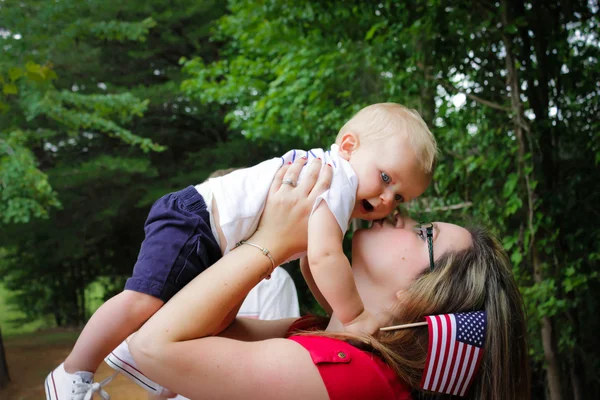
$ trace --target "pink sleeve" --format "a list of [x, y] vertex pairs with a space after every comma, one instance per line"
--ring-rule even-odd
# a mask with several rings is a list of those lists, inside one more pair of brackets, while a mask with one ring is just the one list
[[344, 341], [320, 336], [293, 336], [288, 339], [295, 341], [304, 347], [309, 352], [314, 363], [318, 368], [331, 400], [357, 400], [361, 399], [402, 400], [412, 400], [409, 389], [398, 380], [393, 370], [377, 357], [369, 353], [360, 350]]

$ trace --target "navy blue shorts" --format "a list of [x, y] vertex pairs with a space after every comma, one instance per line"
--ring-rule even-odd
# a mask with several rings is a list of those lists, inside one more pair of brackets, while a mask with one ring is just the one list
[[185, 285], [202, 272], [221, 258], [221, 251], [211, 231], [209, 213], [203, 198], [194, 187], [190, 186], [180, 191], [168, 194], [156, 201], [150, 211], [144, 227], [145, 237], [131, 278], [126, 281], [125, 289], [148, 294], [166, 302]]

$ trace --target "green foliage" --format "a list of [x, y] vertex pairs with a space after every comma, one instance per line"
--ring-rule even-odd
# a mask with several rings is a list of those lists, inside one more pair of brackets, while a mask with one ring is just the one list
[[[22, 320], [31, 321], [50, 316], [56, 325], [81, 325], [99, 301], [88, 296], [89, 288], [101, 284], [103, 296], [109, 297], [122, 289], [125, 278], [130, 273], [143, 237], [143, 225], [150, 204], [166, 191], [199, 182], [212, 172], [206, 162], [203, 171], [195, 172], [189, 166], [198, 161], [185, 155], [228, 139], [217, 108], [202, 106], [182, 96], [178, 90], [179, 58], [192, 52], [209, 55], [215, 48], [208, 41], [208, 24], [224, 10], [217, 2], [177, 1], [167, 5], [161, 1], [127, 2], [117, 8], [105, 2], [52, 2], [26, 1], [1, 5], [7, 34], [1, 38], [6, 53], [0, 61], [0, 87], [9, 86], [0, 97], [3, 112], [0, 116], [2, 199], [0, 239], [5, 252], [0, 263], [0, 274], [6, 287], [12, 291], [11, 303], [26, 312]], [[27, 227], [14, 224], [29, 221]], [[32, 220], [39, 215], [47, 220]]]
[[363, 2], [342, 6], [326, 2], [319, 3], [303, 1], [293, 3], [278, 1], [267, 2], [264, 7], [255, 7], [246, 1], [230, 2], [232, 13], [220, 20], [217, 37], [227, 38], [230, 44], [223, 52], [231, 55], [212, 64], [208, 69], [201, 59], [186, 60], [184, 69], [191, 77], [182, 84], [183, 91], [193, 98], [230, 106], [226, 121], [252, 138], [273, 138], [277, 135], [298, 138], [306, 143], [326, 143], [331, 141], [345, 120], [363, 105], [384, 99], [406, 99], [403, 93], [394, 93], [396, 81], [386, 78], [386, 67], [368, 45], [361, 40], [372, 26], [369, 17], [376, 6]]
[[54, 85], [57, 75], [48, 64], [42, 65], [28, 60], [23, 67], [17, 65], [0, 71], [3, 96], [0, 96], [0, 102], [3, 106], [0, 122], [4, 129], [0, 133], [0, 178], [2, 204], [0, 208], [3, 224], [29, 222], [31, 218], [47, 217], [49, 208], [61, 205], [44, 172], [38, 168], [39, 164], [31, 149], [32, 144], [41, 140], [46, 150], [54, 147], [52, 141], [62, 137], [77, 138], [84, 134], [89, 135], [103, 134], [117, 138], [128, 144], [138, 146], [145, 151], [151, 150], [160, 151], [165, 148], [154, 143], [149, 139], [138, 136], [122, 126], [131, 122], [133, 117], [140, 117], [147, 107], [147, 101], [140, 101], [129, 93], [109, 95], [80, 94], [65, 90], [57, 90]]
[[145, 41], [151, 28], [156, 27], [156, 22], [150, 17], [140, 22], [128, 22], [112, 20], [110, 21], [80, 21], [80, 26], [86, 27], [84, 29], [92, 35], [100, 39], [107, 40], [113, 40], [121, 42], [126, 41]]
[[21, 131], [13, 131], [4, 139], [0, 139], [0, 214], [3, 225], [10, 222], [27, 223], [32, 218], [47, 217], [49, 208], [59, 207], [60, 203], [45, 174], [38, 169], [38, 164], [34, 155], [24, 144], [26, 137]]

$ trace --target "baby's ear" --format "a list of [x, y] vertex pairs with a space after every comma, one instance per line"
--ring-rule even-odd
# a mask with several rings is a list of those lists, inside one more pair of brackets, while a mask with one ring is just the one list
[[347, 161], [349, 161], [352, 154], [359, 146], [359, 139], [357, 135], [352, 132], [345, 132], [341, 138], [339, 145], [340, 150], [339, 152], [341, 157]]

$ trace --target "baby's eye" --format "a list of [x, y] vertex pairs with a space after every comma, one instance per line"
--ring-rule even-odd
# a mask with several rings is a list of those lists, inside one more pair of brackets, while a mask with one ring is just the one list
[[391, 177], [387, 174], [384, 172], [382, 172], [381, 175], [382, 181], [387, 184], [391, 182]]
[[404, 203], [404, 199], [402, 195], [398, 194], [396, 194], [395, 197], [395, 201], [399, 203]]

